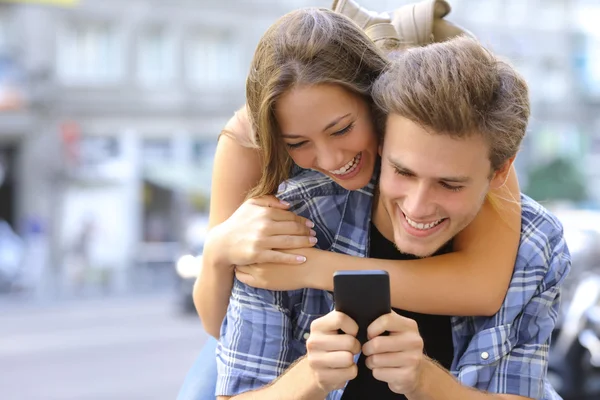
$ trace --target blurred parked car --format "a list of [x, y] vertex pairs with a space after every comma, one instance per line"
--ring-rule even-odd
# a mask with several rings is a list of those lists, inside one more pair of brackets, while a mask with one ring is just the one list
[[189, 254], [182, 255], [177, 261], [175, 265], [175, 269], [177, 274], [177, 287], [178, 301], [183, 311], [187, 313], [195, 313], [196, 311], [193, 301], [193, 287], [202, 265], [202, 261], [201, 248], [199, 251], [199, 255]]
[[595, 400], [600, 399], [600, 275], [589, 275], [581, 280], [575, 289], [574, 295], [568, 304], [554, 333], [550, 354], [548, 376], [554, 387], [565, 400]]
[[600, 211], [584, 210], [555, 210], [554, 212], [563, 224], [565, 237], [572, 257], [572, 269], [563, 286], [561, 312], [556, 328], [553, 334], [548, 375], [552, 383], [564, 400], [600, 400]]
[[25, 249], [23, 241], [12, 229], [6, 221], [0, 220], [0, 292], [11, 290], [15, 284], [17, 284], [22, 274], [22, 269]]

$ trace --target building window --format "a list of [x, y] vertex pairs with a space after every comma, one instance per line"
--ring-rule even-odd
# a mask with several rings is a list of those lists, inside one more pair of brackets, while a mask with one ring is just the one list
[[190, 43], [187, 53], [187, 75], [192, 85], [198, 88], [209, 89], [225, 88], [243, 85], [244, 77], [244, 72], [241, 68], [239, 47], [234, 42], [230, 36], [224, 33], [212, 32], [202, 32], [194, 35]]
[[175, 62], [175, 38], [162, 28], [153, 28], [147, 30], [142, 34], [138, 48], [137, 67], [137, 73], [138, 79], [143, 85], [152, 86], [171, 83], [175, 77], [175, 71], [176, 67]]
[[113, 25], [106, 24], [89, 24], [68, 25], [59, 33], [57, 55], [57, 75], [64, 83], [85, 84], [94, 84], [115, 83], [123, 77], [123, 60], [122, 41]]
[[0, 52], [4, 52], [9, 47], [10, 43], [10, 22], [9, 24], [10, 19], [6, 11], [0, 8]]
[[198, 139], [193, 141], [192, 147], [191, 151], [192, 151], [191, 159], [193, 163], [200, 165], [204, 165], [212, 167], [216, 150], [217, 140], [212, 138], [210, 139]]
[[163, 162], [171, 160], [173, 155], [173, 148], [172, 141], [168, 138], [144, 138], [142, 142], [142, 161], [146, 164], [157, 162]]

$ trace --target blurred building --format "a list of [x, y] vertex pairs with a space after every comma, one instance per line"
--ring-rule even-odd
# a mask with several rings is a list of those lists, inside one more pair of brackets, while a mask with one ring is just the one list
[[526, 189], [529, 172], [545, 165], [558, 158], [571, 162], [583, 175], [591, 201], [600, 202], [600, 66], [599, 37], [600, 3], [595, 0], [495, 0], [482, 1], [472, 0], [452, 0], [453, 10], [450, 19], [470, 29], [481, 40], [496, 52], [507, 57], [525, 77], [530, 87], [532, 106], [532, 115], [529, 132], [517, 162], [522, 187]]
[[[65, 276], [73, 265], [94, 264], [97, 268], [124, 271], [128, 266], [171, 260], [191, 218], [206, 209], [213, 153], [217, 135], [225, 122], [244, 101], [244, 79], [259, 35], [281, 14], [301, 6], [331, 6], [330, 0], [260, 0], [254, 1], [214, 0], [0, 0], [0, 219], [8, 221], [27, 243], [29, 277], [34, 282], [42, 275]], [[449, 19], [471, 30], [495, 51], [508, 57], [526, 77], [531, 87], [533, 116], [529, 134], [517, 163], [523, 188], [527, 185], [528, 171], [557, 157], [572, 159], [585, 174], [592, 197], [600, 200], [600, 32], [595, 21], [600, 20], [600, 4], [592, 0], [453, 0]], [[395, 9], [410, 0], [360, 0], [360, 5], [379, 11]]]
[[0, 190], [0, 218], [6, 219], [26, 240], [29, 246], [28, 274], [35, 282], [42, 275], [63, 276], [90, 266], [118, 271], [138, 263], [168, 261], [173, 255], [188, 218], [205, 207], [210, 183], [210, 168], [218, 133], [232, 113], [243, 104], [245, 75], [257, 40], [274, 19], [295, 6], [276, 1], [257, 2], [184, 0], [178, 1], [144, 0], [53, 0], [21, 1], [0, 1], [0, 175], [3, 183]]

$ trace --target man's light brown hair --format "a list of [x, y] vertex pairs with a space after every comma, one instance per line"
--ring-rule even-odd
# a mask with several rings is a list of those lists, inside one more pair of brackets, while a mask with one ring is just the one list
[[375, 103], [386, 115], [395, 114], [406, 118], [423, 127], [431, 133], [444, 134], [459, 138], [481, 133], [490, 146], [490, 158], [492, 169], [496, 170], [517, 153], [526, 130], [530, 113], [527, 83], [513, 67], [490, 52], [473, 38], [459, 37], [448, 41], [402, 51], [394, 55], [392, 64], [375, 82], [372, 93]]

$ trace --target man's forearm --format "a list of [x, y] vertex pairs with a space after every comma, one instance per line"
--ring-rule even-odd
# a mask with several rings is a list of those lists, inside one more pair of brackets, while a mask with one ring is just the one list
[[311, 370], [306, 357], [303, 357], [289, 368], [286, 372], [270, 385], [263, 388], [236, 396], [231, 398], [237, 400], [249, 400], [253, 399], [270, 400], [324, 400], [328, 395], [318, 385]]
[[459, 382], [447, 371], [429, 359], [426, 359], [422, 376], [421, 377], [421, 383], [415, 393], [406, 394], [407, 400], [530, 400], [529, 398], [512, 395], [486, 393], [463, 385]]

